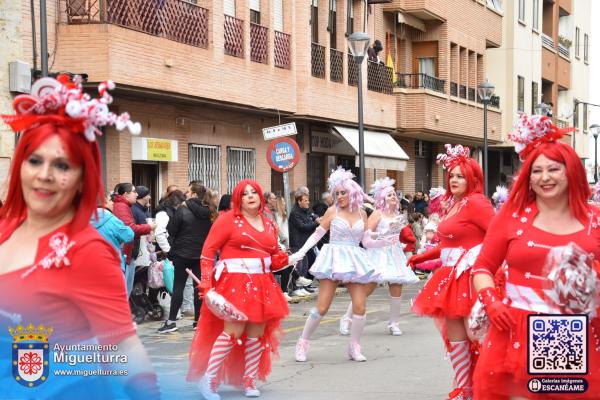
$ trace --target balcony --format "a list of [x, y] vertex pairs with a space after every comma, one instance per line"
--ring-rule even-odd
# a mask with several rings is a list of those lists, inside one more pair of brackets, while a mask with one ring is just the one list
[[435, 91], [441, 93], [445, 93], [445, 80], [430, 76], [426, 74], [402, 74], [397, 74], [398, 78], [397, 85], [402, 88], [421, 89], [427, 89]]
[[558, 53], [563, 56], [567, 58], [570, 58], [570, 48], [563, 45], [562, 43], [558, 43]]
[[286, 69], [291, 69], [291, 35], [278, 31], [274, 31], [274, 63], [276, 67]]
[[268, 43], [268, 28], [257, 24], [251, 23], [250, 26], [250, 35], [251, 59], [252, 61], [265, 64], [268, 63], [268, 56], [269, 52]]
[[467, 98], [467, 87], [464, 85], [459, 85], [459, 97], [465, 99]]
[[116, 25], [197, 47], [208, 48], [208, 22], [209, 10], [182, 0], [164, 0], [160, 2], [149, 1], [113, 0], [108, 1], [94, 0], [64, 0], [63, 4], [68, 24], [84, 24], [107, 23]]
[[335, 49], [330, 49], [330, 79], [332, 82], [343, 83], [343, 52]]
[[458, 97], [458, 84], [455, 82], [450, 82], [450, 95], [453, 96]]
[[348, 85], [353, 86], [358, 86], [358, 66], [354, 58], [351, 54], [348, 54]]
[[325, 79], [325, 47], [320, 45], [316, 43], [311, 43], [311, 72], [312, 76], [318, 78]]
[[468, 100], [471, 101], [475, 101], [475, 89], [473, 88], [468, 88]]
[[368, 90], [370, 90], [382, 93], [391, 94], [393, 90], [393, 69], [382, 64], [374, 62], [368, 61], [367, 70]]
[[549, 36], [544, 33], [541, 34], [542, 45], [554, 50], [554, 42], [553, 38]]
[[244, 21], [240, 19], [228, 15], [224, 15], [224, 50], [225, 54], [240, 58], [244, 58], [244, 29], [243, 27]]

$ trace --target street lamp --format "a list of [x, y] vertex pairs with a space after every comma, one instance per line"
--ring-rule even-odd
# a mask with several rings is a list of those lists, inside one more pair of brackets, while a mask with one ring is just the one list
[[598, 183], [598, 156], [597, 139], [600, 132], [600, 125], [596, 124], [592, 124], [589, 128], [594, 138], [595, 157], [594, 160], [594, 183]]
[[484, 193], [487, 197], [488, 193], [488, 155], [487, 132], [487, 113], [488, 105], [493, 95], [495, 87], [487, 79], [478, 86], [478, 93], [479, 97], [483, 103], [484, 107], [484, 137], [483, 135], [484, 143], [483, 159], [484, 185]]
[[534, 111], [536, 115], [540, 115], [547, 116], [550, 106], [547, 104], [543, 102], [540, 103], [534, 106]]
[[366, 54], [369, 46], [370, 40], [369, 36], [363, 32], [355, 32], [348, 36], [349, 49], [354, 57], [358, 70], [358, 119], [359, 141], [359, 179], [361, 187], [365, 190], [365, 171], [364, 148], [364, 136], [363, 113], [363, 99], [362, 70], [361, 66]]

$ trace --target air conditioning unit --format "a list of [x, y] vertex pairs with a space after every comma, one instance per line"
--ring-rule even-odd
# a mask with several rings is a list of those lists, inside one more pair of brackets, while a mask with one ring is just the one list
[[14, 61], [9, 63], [9, 89], [11, 92], [26, 93], [30, 93], [31, 87], [31, 68], [28, 63], [20, 61]]

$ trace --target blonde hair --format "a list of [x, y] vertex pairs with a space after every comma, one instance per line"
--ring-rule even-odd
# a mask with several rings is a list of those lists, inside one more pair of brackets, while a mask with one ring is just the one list
[[283, 196], [279, 196], [278, 195], [275, 209], [278, 215], [280, 215], [282, 218], [287, 219], [287, 211], [285, 205], [285, 200]]

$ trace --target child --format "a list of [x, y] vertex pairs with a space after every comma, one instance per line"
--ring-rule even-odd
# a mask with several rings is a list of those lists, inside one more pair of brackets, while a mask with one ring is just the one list
[[[424, 228], [424, 232], [421, 247], [417, 253], [422, 253], [436, 247], [439, 242], [439, 238], [437, 235], [437, 225], [433, 223], [429, 222]], [[431, 272], [440, 267], [442, 263], [440, 259], [430, 260], [420, 263], [415, 266], [417, 273], [426, 271], [427, 272]]]

